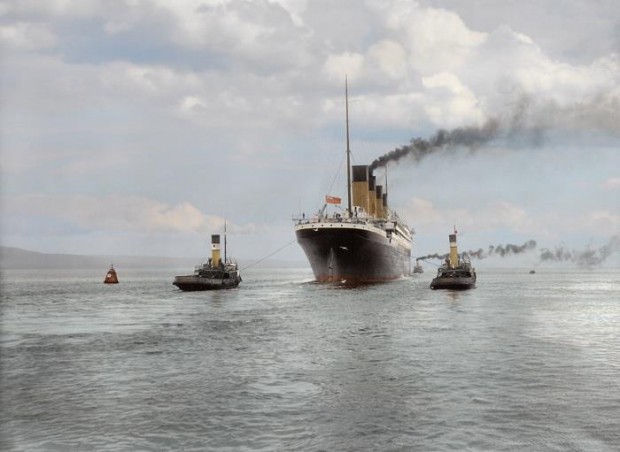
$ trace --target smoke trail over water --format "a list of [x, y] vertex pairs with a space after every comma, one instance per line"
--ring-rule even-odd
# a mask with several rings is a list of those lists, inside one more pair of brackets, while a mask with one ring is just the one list
[[[620, 236], [612, 236], [608, 243], [596, 249], [589, 248], [585, 250], [570, 250], [564, 247], [557, 247], [553, 250], [545, 248], [541, 249], [540, 262], [554, 262], [573, 263], [580, 267], [591, 267], [603, 264], [609, 257], [615, 253], [620, 252]], [[487, 250], [481, 248], [474, 251], [471, 250], [460, 253], [464, 257], [483, 259], [495, 256], [500, 257], [508, 257], [530, 251], [536, 248], [537, 244], [535, 240], [530, 240], [521, 245], [515, 245], [511, 244], [494, 246], [489, 246]], [[418, 262], [420, 260], [435, 259], [444, 260], [449, 257], [449, 253], [441, 254], [435, 253], [415, 258]]]
[[[496, 246], [490, 245], [486, 251], [481, 248], [475, 251], [470, 250], [460, 253], [463, 256], [472, 258], [483, 259], [493, 256], [506, 257], [523, 253], [535, 249], [537, 245], [536, 240], [529, 240], [521, 245], [508, 244], [504, 245], [498, 245]], [[416, 260], [437, 259], [446, 259], [449, 255], [448, 253], [442, 254], [434, 253], [416, 258]]]
[[580, 251], [574, 250], [569, 250], [563, 247], [557, 247], [552, 251], [546, 248], [541, 250], [540, 260], [544, 262], [568, 262], [575, 263], [581, 267], [590, 267], [600, 265], [604, 262], [613, 254], [620, 251], [620, 236], [613, 236], [607, 244], [597, 249], [588, 249]]

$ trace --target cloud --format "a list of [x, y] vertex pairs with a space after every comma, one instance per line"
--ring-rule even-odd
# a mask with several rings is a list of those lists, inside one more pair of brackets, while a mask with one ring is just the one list
[[465, 116], [471, 124], [481, 124], [487, 115], [481, 110], [479, 101], [474, 93], [467, 87], [453, 74], [445, 72], [422, 78], [422, 84], [427, 89], [426, 100], [426, 109], [428, 116], [435, 125], [452, 128], [462, 124]]
[[[532, 144], [544, 146], [546, 140], [507, 140], [493, 153], [476, 153], [476, 164], [490, 173], [502, 164], [497, 155], [522, 150], [532, 161], [519, 160], [493, 183], [516, 185], [495, 190], [476, 186], [475, 166], [448, 176], [469, 188], [454, 195], [478, 199], [477, 205], [447, 204], [444, 184], [431, 179], [423, 195], [406, 206], [417, 229], [461, 222], [485, 231], [535, 231], [552, 236], [571, 231], [569, 223], [585, 233], [618, 227], [613, 195], [619, 184], [612, 175], [599, 169], [617, 167], [617, 156], [592, 152], [598, 146], [617, 149], [620, 123], [620, 61], [617, 55], [602, 53], [567, 60], [550, 55], [534, 24], [544, 28], [542, 16], [530, 17], [529, 8], [494, 5], [476, 9], [480, 19], [458, 2], [442, 1], [443, 8], [412, 1], [294, 0], [239, 2], [222, 0], [140, 1], [22, 0], [1, 5], [4, 70], [0, 75], [3, 90], [2, 133], [2, 190], [32, 208], [24, 212], [11, 200], [5, 202], [25, 222], [49, 218], [70, 229], [100, 228], [104, 231], [157, 231], [162, 234], [201, 234], [220, 223], [221, 215], [203, 213], [205, 187], [220, 196], [208, 198], [206, 212], [234, 211], [233, 230], [257, 233], [289, 216], [292, 210], [312, 208], [293, 199], [316, 189], [340, 160], [344, 134], [343, 79], [348, 74], [352, 146], [356, 158], [370, 161], [417, 136], [430, 137], [439, 128], [453, 129], [483, 124], [491, 116], [522, 130], [551, 130], [549, 138], [573, 145], [578, 131], [583, 152], [571, 168], [560, 145], [548, 161], [547, 174], [568, 170], [597, 172], [591, 180], [606, 181], [595, 200], [583, 191], [573, 193], [572, 214], [559, 209], [567, 204], [559, 190], [543, 191], [545, 180], [530, 181], [545, 202], [545, 213], [536, 213], [530, 193], [516, 175], [541, 161]], [[557, 23], [578, 21], [573, 17], [554, 18], [558, 47], [572, 34], [600, 37], [613, 32], [608, 17], [600, 19], [606, 30], [560, 29]], [[424, 170], [446, 174], [435, 166], [441, 158], [424, 160]], [[407, 180], [400, 188], [417, 192], [416, 180]], [[520, 22], [501, 13], [507, 9], [522, 16]], [[104, 204], [111, 211], [107, 216], [92, 206]], [[583, 14], [596, 18], [596, 5]]]
[[5, 3], [4, 15], [9, 16], [15, 15], [24, 16], [31, 18], [45, 18], [72, 17], [87, 18], [103, 14], [105, 13], [105, 2], [100, 0], [87, 1], [73, 0], [50, 0], [43, 2], [36, 0], [22, 0], [18, 2], [9, 2]]
[[402, 80], [408, 74], [409, 70], [407, 62], [407, 53], [405, 48], [399, 43], [390, 39], [384, 39], [371, 46], [368, 50], [367, 55], [369, 70], [371, 70], [374, 65], [379, 72], [379, 77], [386, 77], [389, 81]]
[[358, 78], [363, 67], [364, 59], [363, 55], [355, 53], [346, 52], [338, 55], [329, 55], [324, 65], [323, 70], [326, 75], [332, 79], [343, 80], [344, 74], [353, 81]]
[[469, 29], [457, 14], [443, 9], [433, 8], [423, 8], [412, 2], [397, 2], [388, 6], [383, 13], [387, 29], [399, 36], [409, 54], [408, 61], [413, 69], [424, 76], [432, 75], [438, 72], [451, 71], [463, 65], [471, 52], [485, 41], [487, 35]]
[[100, 196], [72, 195], [33, 195], [3, 196], [0, 200], [2, 211], [0, 226], [4, 245], [15, 246], [36, 251], [84, 254], [106, 254], [184, 256], [203, 256], [208, 248], [204, 248], [211, 234], [223, 234], [225, 222], [229, 248], [236, 257], [253, 258], [273, 250], [273, 243], [279, 243], [285, 232], [281, 227], [255, 221], [239, 222], [202, 211], [189, 202], [166, 203], [152, 198], [116, 194]]
[[615, 190], [620, 189], [620, 178], [618, 177], [614, 177], [607, 179], [602, 185], [603, 188], [609, 190]]
[[610, 235], [617, 234], [620, 230], [620, 214], [614, 213], [608, 210], [596, 210], [587, 213], [578, 218], [576, 224], [579, 225], [576, 229], [588, 231], [595, 231], [599, 234], [605, 234]]
[[0, 41], [3, 47], [9, 47], [18, 50], [32, 51], [48, 49], [54, 47], [57, 42], [57, 38], [51, 29], [45, 24], [23, 22], [19, 22], [14, 24], [0, 26]]
[[[367, 3], [361, 17], [373, 24], [373, 30], [362, 37], [359, 30], [350, 37], [359, 39], [344, 49], [323, 39], [325, 23], [311, 19], [320, 5], [302, 2], [257, 2], [199, 1], [109, 4], [105, 2], [81, 2], [53, 1], [47, 6], [27, 1], [21, 6], [11, 6], [8, 16], [17, 20], [7, 28], [17, 30], [41, 29], [54, 37], [34, 39], [39, 45], [46, 41], [58, 50], [35, 63], [13, 65], [13, 69], [27, 79], [16, 84], [47, 88], [39, 94], [43, 102], [47, 97], [52, 105], [84, 106], [113, 101], [151, 108], [155, 106], [174, 116], [186, 98], [200, 99], [210, 120], [233, 122], [240, 115], [256, 120], [255, 110], [261, 110], [260, 120], [306, 124], [309, 117], [320, 126], [320, 105], [332, 97], [333, 86], [341, 87], [347, 73], [353, 90], [371, 101], [358, 119], [371, 124], [377, 121], [376, 112], [387, 112], [395, 128], [430, 122], [438, 127], [465, 126], [504, 109], [507, 102], [524, 95], [564, 108], [570, 104], [576, 111], [598, 109], [595, 122], [619, 123], [618, 116], [618, 58], [605, 56], [587, 65], [577, 66], [548, 59], [532, 39], [503, 25], [488, 34], [470, 29], [456, 13], [442, 9], [426, 8], [411, 2]], [[23, 90], [15, 92], [21, 99], [8, 99], [10, 107], [34, 96]], [[331, 12], [338, 18], [352, 12], [343, 4]], [[86, 20], [98, 22], [103, 27], [82, 28]], [[144, 48], [145, 39], [156, 44], [154, 48]], [[293, 14], [302, 19], [303, 26], [294, 23]], [[184, 115], [185, 120], [196, 121], [195, 115]], [[79, 52], [79, 66], [66, 57], [76, 58]], [[292, 91], [298, 102], [290, 103]], [[79, 50], [70, 43], [81, 42]], [[42, 77], [52, 71], [53, 77]]]
[[[10, 217], [39, 218], [43, 221], [50, 219], [56, 222], [60, 221], [85, 231], [125, 231], [151, 233], [169, 232], [185, 234], [189, 233], [202, 234], [223, 230], [225, 219], [219, 216], [204, 213], [188, 202], [181, 202], [173, 205], [140, 196], [114, 195], [100, 196], [66, 195], [21, 195], [3, 197], [2, 204], [5, 218]], [[263, 226], [254, 223], [236, 224], [228, 221], [228, 231], [233, 234], [252, 234], [262, 230]]]
[[414, 197], [404, 207], [402, 213], [408, 218], [418, 231], [430, 231], [443, 230], [456, 223], [459, 230], [480, 233], [491, 233], [498, 230], [509, 230], [524, 236], [534, 236], [538, 238], [557, 239], [565, 235], [584, 234], [604, 237], [615, 234], [620, 230], [620, 216], [604, 209], [582, 212], [538, 214], [523, 206], [504, 201], [497, 201], [487, 202], [481, 205], [470, 204], [463, 208], [441, 207], [437, 206], [431, 200]]

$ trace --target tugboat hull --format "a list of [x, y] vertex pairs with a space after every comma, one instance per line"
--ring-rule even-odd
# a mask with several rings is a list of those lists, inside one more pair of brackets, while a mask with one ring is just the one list
[[456, 241], [456, 228], [453, 234], [449, 234], [450, 248], [450, 253], [446, 261], [438, 270], [437, 276], [431, 281], [430, 288], [434, 290], [439, 289], [464, 290], [470, 289], [475, 287], [476, 279], [477, 278], [475, 269], [473, 268], [469, 259], [462, 260], [459, 258]]
[[224, 243], [224, 260], [221, 259], [220, 252], [220, 235], [212, 235], [212, 256], [206, 264], [196, 268], [193, 275], [175, 276], [172, 284], [184, 291], [197, 291], [218, 290], [236, 288], [242, 280], [237, 264], [232, 260], [226, 259], [226, 240]]
[[429, 287], [434, 290], [439, 289], [464, 290], [471, 289], [475, 287], [475, 278], [452, 278], [438, 277], [433, 279]]
[[235, 288], [238, 286], [241, 281], [240, 277], [229, 279], [213, 279], [200, 276], [190, 275], [186, 276], [177, 276], [174, 278], [173, 285], [177, 286], [180, 290], [187, 291], [198, 291], [217, 290]]

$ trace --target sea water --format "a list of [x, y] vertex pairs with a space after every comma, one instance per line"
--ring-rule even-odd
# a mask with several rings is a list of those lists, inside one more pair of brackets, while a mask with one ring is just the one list
[[309, 269], [247, 270], [238, 290], [183, 293], [170, 284], [178, 270], [118, 270], [120, 285], [102, 285], [105, 269], [70, 271], [5, 271], [2, 276], [0, 355], [1, 377], [0, 449], [7, 451], [296, 451], [432, 451], [455, 450], [620, 451], [620, 272], [616, 269], [572, 270], [539, 269], [535, 275], [524, 269], [479, 270], [477, 289], [461, 292], [429, 290], [432, 274], [424, 273], [386, 284], [355, 287], [313, 283]]

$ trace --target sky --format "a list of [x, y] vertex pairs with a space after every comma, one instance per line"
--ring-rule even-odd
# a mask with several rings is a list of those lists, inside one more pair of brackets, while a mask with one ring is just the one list
[[[620, 232], [620, 11], [616, 0], [422, 0], [418, 1], [384, 0], [45, 0], [0, 0], [0, 172], [0, 244], [48, 253], [167, 256], [201, 258], [209, 253], [210, 236], [227, 226], [229, 253], [241, 259], [259, 259], [281, 249], [275, 258], [304, 261], [303, 251], [294, 241], [293, 216], [319, 210], [326, 194], [346, 197], [345, 148], [345, 76], [348, 81], [352, 163], [365, 165], [416, 138], [429, 139], [439, 130], [482, 130], [492, 122], [496, 133], [475, 144], [456, 143], [419, 158], [408, 156], [387, 165], [390, 206], [415, 230], [412, 256], [448, 251], [448, 235], [456, 225], [463, 250], [536, 241], [537, 247], [519, 261], [489, 258], [493, 265], [537, 264], [543, 250], [595, 251], [612, 243], [614, 247], [604, 265], [620, 265], [617, 236]], [[384, 181], [383, 167], [375, 172]]]

